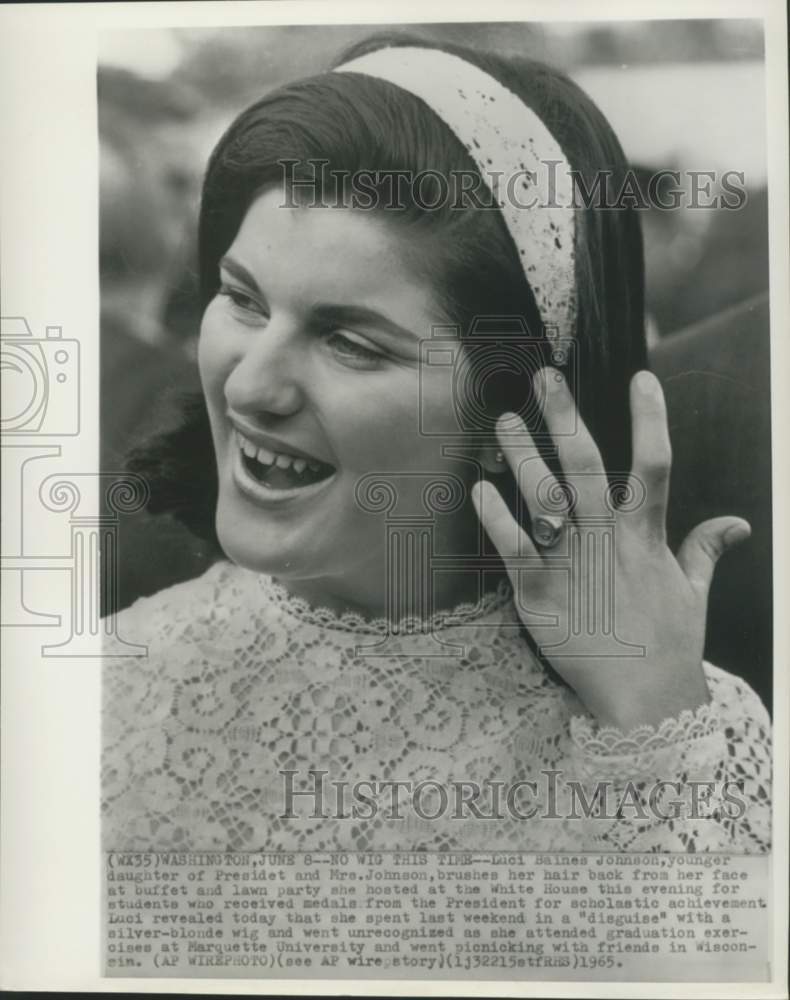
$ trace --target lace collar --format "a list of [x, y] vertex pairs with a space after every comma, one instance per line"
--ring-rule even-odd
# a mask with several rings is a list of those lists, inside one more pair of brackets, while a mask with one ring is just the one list
[[358, 613], [351, 612], [339, 613], [327, 607], [313, 607], [305, 599], [291, 595], [283, 585], [264, 575], [255, 575], [258, 584], [269, 600], [285, 613], [305, 623], [319, 627], [361, 634], [385, 635], [390, 634], [431, 633], [442, 629], [475, 622], [507, 606], [512, 598], [512, 588], [507, 580], [502, 579], [496, 589], [485, 593], [477, 603], [467, 602], [459, 604], [452, 609], [437, 611], [428, 619], [411, 616], [404, 617], [395, 626], [383, 617], [369, 619]]

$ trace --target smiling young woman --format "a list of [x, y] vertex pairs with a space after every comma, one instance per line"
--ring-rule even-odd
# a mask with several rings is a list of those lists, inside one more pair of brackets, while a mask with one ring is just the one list
[[[769, 846], [769, 727], [765, 710], [746, 684], [702, 661], [707, 594], [716, 559], [750, 530], [739, 518], [718, 518], [696, 527], [675, 556], [667, 548], [664, 528], [671, 453], [661, 387], [645, 369], [641, 240], [636, 212], [574, 208], [566, 187], [545, 188], [544, 167], [555, 182], [571, 169], [591, 187], [599, 171], [625, 174], [626, 160], [605, 118], [576, 86], [547, 66], [397, 37], [359, 46], [332, 72], [287, 85], [245, 110], [222, 137], [208, 164], [199, 222], [203, 305], [199, 357], [204, 400], [182, 427], [139, 452], [133, 466], [150, 478], [152, 510], [170, 512], [217, 545], [222, 555], [205, 576], [138, 602], [121, 616], [120, 633], [149, 647], [147, 660], [105, 667], [104, 842], [113, 849], [472, 848], [763, 851]], [[293, 815], [283, 798], [317, 769], [348, 785], [429, 781], [442, 790], [464, 783], [531, 788], [530, 807], [511, 799], [502, 814], [428, 814], [416, 805], [397, 821], [385, 809]], [[540, 776], [573, 790], [610, 782], [615, 795], [631, 787], [639, 813], [552, 814], [557, 795]], [[711, 781], [703, 810], [696, 794], [678, 807], [691, 778]], [[538, 198], [527, 210], [511, 179]], [[656, 792], [660, 784], [677, 798], [671, 809]], [[393, 194], [394, 177], [420, 179]]]
[[[425, 476], [447, 472], [468, 477], [468, 463], [439, 456], [434, 437], [419, 437], [416, 422], [422, 392], [433, 427], [443, 425], [448, 440], [456, 432], [451, 383], [439, 368], [428, 369], [420, 379], [420, 335], [446, 320], [429, 286], [409, 265], [409, 244], [402, 234], [390, 232], [382, 216], [332, 208], [283, 207], [281, 189], [271, 187], [255, 198], [220, 266], [221, 287], [205, 311], [201, 331], [199, 361], [218, 466], [219, 484], [216, 529], [223, 551], [235, 562], [287, 582], [291, 592], [314, 595], [319, 604], [380, 616], [386, 608], [382, 517], [366, 512], [354, 498], [358, 481], [371, 472], [403, 478], [398, 504], [416, 515], [421, 511]], [[476, 534], [476, 518], [470, 513], [452, 520], [453, 539], [444, 539], [451, 552], [469, 551]], [[451, 592], [442, 604], [451, 605], [461, 599]]]

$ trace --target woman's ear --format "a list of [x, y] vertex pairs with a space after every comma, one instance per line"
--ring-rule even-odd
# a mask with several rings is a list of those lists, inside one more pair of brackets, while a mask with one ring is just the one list
[[496, 429], [500, 412], [496, 411], [486, 410], [490, 423], [486, 429], [491, 432], [491, 436], [475, 442], [475, 457], [486, 473], [493, 475], [499, 475], [508, 471], [507, 461], [496, 436]]
[[477, 457], [485, 471], [493, 475], [505, 473], [508, 468], [506, 459], [502, 451], [497, 444], [485, 444], [480, 446]]

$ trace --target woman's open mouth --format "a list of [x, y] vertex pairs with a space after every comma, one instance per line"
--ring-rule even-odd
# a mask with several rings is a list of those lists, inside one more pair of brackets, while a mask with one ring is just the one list
[[236, 451], [235, 469], [237, 481], [243, 490], [257, 499], [286, 499], [292, 496], [312, 494], [325, 485], [336, 471], [334, 467], [316, 458], [308, 458], [283, 452], [277, 452], [255, 444], [235, 428], [232, 435]]

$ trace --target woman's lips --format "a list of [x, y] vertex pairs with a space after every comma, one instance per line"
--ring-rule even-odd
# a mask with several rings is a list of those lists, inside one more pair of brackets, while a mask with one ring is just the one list
[[296, 444], [264, 432], [246, 424], [244, 421], [229, 414], [228, 419], [239, 446], [243, 448], [250, 457], [257, 457], [264, 464], [273, 464], [277, 462], [284, 468], [295, 462], [300, 463], [304, 462], [307, 466], [333, 468], [332, 464]]
[[258, 503], [266, 505], [280, 503], [291, 499], [312, 497], [327, 487], [334, 480], [336, 470], [332, 467], [322, 463], [318, 470], [311, 470], [306, 467], [301, 473], [290, 467], [279, 466], [275, 463], [263, 464], [250, 456], [234, 442], [233, 453], [233, 478], [238, 488], [248, 497]]
[[282, 469], [292, 468], [301, 475], [307, 468], [318, 473], [322, 469], [332, 469], [330, 465], [303, 452], [297, 454], [284, 449], [277, 449], [260, 444], [248, 437], [242, 432], [234, 429], [234, 435], [237, 445], [248, 458], [264, 466], [276, 466]]

